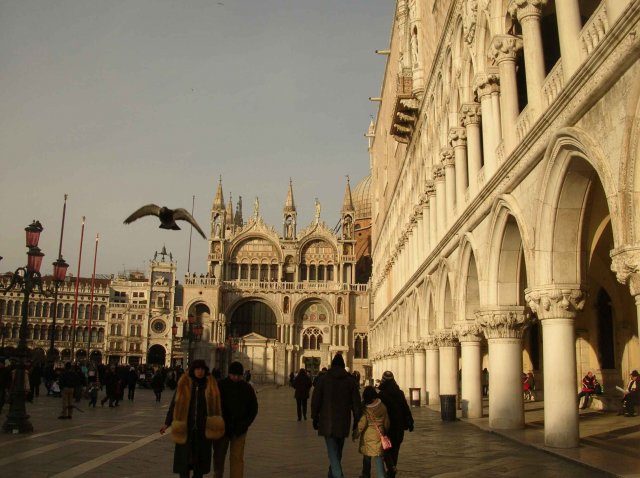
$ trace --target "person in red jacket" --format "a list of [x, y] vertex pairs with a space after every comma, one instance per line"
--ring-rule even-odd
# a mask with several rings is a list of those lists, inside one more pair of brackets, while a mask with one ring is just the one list
[[590, 371], [582, 378], [582, 384], [581, 391], [578, 395], [578, 404], [580, 407], [580, 400], [585, 396], [581, 409], [585, 409], [589, 407], [590, 398], [592, 394], [596, 393], [596, 388], [599, 384], [594, 374]]

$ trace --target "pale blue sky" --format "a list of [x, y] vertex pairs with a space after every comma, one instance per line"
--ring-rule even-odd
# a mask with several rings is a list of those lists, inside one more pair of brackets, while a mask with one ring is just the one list
[[[48, 273], [57, 253], [64, 192], [69, 194], [63, 252], [73, 274], [77, 270], [81, 215], [87, 216], [81, 275], [91, 275], [95, 233], [101, 234], [97, 273], [110, 274], [126, 268], [142, 268], [163, 244], [175, 254], [181, 274], [186, 271], [189, 236], [188, 225], [176, 232], [159, 230], [151, 217], [125, 227], [122, 222], [131, 211], [146, 203], [191, 209], [192, 195], [196, 195], [195, 216], [206, 233], [210, 230], [209, 213], [219, 178], [222, 174], [225, 197], [243, 195], [245, 219], [251, 214], [254, 196], [259, 196], [263, 218], [281, 233], [281, 214], [290, 175], [293, 179], [299, 230], [312, 221], [314, 197], [322, 203], [322, 217], [332, 228], [337, 221], [348, 173], [354, 185], [369, 172], [365, 131], [378, 106], [367, 98], [379, 95], [386, 58], [373, 52], [387, 47], [395, 2], [391, 0], [34, 0], [0, 1], [0, 150], [2, 211], [0, 215], [0, 271], [8, 271], [26, 263], [23, 228], [36, 217], [45, 226], [40, 245], [46, 255], [42, 271]], [[190, 270], [205, 270], [206, 241], [194, 234]]]

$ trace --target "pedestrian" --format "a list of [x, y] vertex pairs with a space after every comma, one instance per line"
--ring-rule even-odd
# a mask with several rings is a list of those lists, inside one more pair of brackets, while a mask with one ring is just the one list
[[225, 424], [225, 434], [221, 439], [213, 441], [214, 459], [214, 478], [223, 478], [225, 461], [227, 452], [230, 446], [229, 466], [230, 465], [230, 478], [242, 478], [244, 474], [244, 451], [247, 433], [258, 412], [258, 403], [254, 388], [243, 380], [243, 365], [236, 361], [230, 364], [227, 377], [219, 382], [219, 386], [222, 406], [222, 413]]
[[133, 401], [134, 399], [136, 386], [138, 379], [139, 374], [133, 366], [129, 368], [127, 376], [128, 398], [128, 400]]
[[250, 383], [252, 378], [251, 372], [250, 370], [246, 370], [244, 373], [244, 380], [248, 383]]
[[323, 367], [314, 378], [312, 382], [313, 387], [315, 387], [320, 379], [326, 374], [328, 370], [327, 367]]
[[6, 399], [7, 391], [9, 386], [10, 380], [10, 374], [8, 369], [5, 364], [5, 359], [2, 357], [0, 357], [0, 413], [1, 413], [5, 403]]
[[482, 371], [482, 393], [483, 397], [487, 397], [488, 396], [489, 388], [489, 372], [487, 368], [485, 366]]
[[640, 404], [640, 375], [637, 370], [633, 370], [630, 375], [630, 380], [626, 388], [622, 402], [623, 406], [623, 412], [626, 417], [631, 417], [635, 416], [635, 407]]
[[111, 365], [106, 371], [104, 378], [105, 395], [101, 402], [101, 406], [104, 406], [105, 402], [109, 402], [109, 407], [113, 408], [118, 406], [117, 390], [119, 381], [118, 377], [116, 374], [114, 365]]
[[30, 397], [30, 401], [32, 401], [34, 397], [37, 398], [39, 397], [40, 387], [42, 380], [43, 370], [43, 366], [41, 362], [37, 362], [33, 364], [31, 369], [30, 382], [31, 386]]
[[312, 381], [304, 368], [301, 368], [293, 381], [294, 393], [294, 398], [296, 399], [297, 419], [299, 422], [304, 416], [304, 420], [307, 420], [307, 406], [311, 388], [312, 386]]
[[93, 406], [95, 409], [97, 401], [98, 393], [100, 387], [100, 383], [96, 380], [92, 380], [94, 381], [90, 381], [87, 390], [89, 400], [88, 407]]
[[[582, 409], [588, 408], [591, 396], [591, 395], [596, 393], [596, 387], [599, 385], [595, 375], [589, 370], [586, 375], [583, 377], [581, 385], [581, 390], [578, 394], [577, 398], [578, 402], [578, 407]], [[583, 404], [584, 405], [580, 406], [580, 402], [583, 396], [584, 398]]]
[[414, 428], [414, 421], [409, 407], [404, 394], [397, 384], [391, 371], [385, 371], [382, 376], [379, 388], [379, 396], [386, 407], [389, 415], [390, 422], [390, 426], [387, 434], [392, 444], [392, 448], [385, 450], [384, 454], [385, 462], [387, 466], [387, 478], [394, 478], [396, 474], [400, 447], [404, 437], [404, 430], [412, 432]]
[[67, 362], [61, 375], [59, 381], [62, 397], [62, 406], [61, 415], [57, 418], [62, 419], [71, 419], [72, 417], [73, 403], [75, 390], [78, 384], [78, 377], [70, 362]]
[[221, 403], [220, 392], [215, 379], [209, 374], [209, 370], [204, 360], [197, 359], [192, 362], [187, 374], [183, 374], [178, 383], [163, 425], [159, 433], [164, 434], [167, 428], [171, 425], [172, 437], [175, 443], [173, 466], [173, 472], [178, 474], [182, 478], [189, 478], [190, 472], [193, 471], [193, 478], [200, 478], [211, 471], [212, 438], [219, 438], [224, 432], [224, 423], [221, 418]]
[[[151, 386], [155, 394], [156, 402], [160, 402], [161, 400], [162, 391], [164, 390], [164, 380], [161, 372], [159, 368], [154, 374], [151, 380]], [[207, 371], [208, 374], [208, 368]]]
[[295, 375], [293, 371], [289, 373], [289, 386], [292, 387], [293, 387], [293, 382], [295, 378]]
[[366, 386], [363, 391], [362, 415], [358, 423], [357, 433], [353, 435], [354, 441], [359, 435], [359, 450], [363, 457], [363, 471], [359, 478], [370, 478], [372, 460], [375, 465], [377, 478], [385, 478], [384, 451], [382, 445], [381, 435], [385, 435], [390, 426], [390, 422], [387, 410], [385, 406], [379, 398], [376, 389], [372, 386]]
[[345, 369], [345, 363], [342, 354], [338, 353], [332, 358], [331, 367], [317, 382], [312, 395], [311, 410], [314, 429], [318, 431], [318, 435], [324, 437], [330, 465], [328, 477], [333, 478], [342, 478], [343, 474], [341, 464], [342, 452], [345, 439], [351, 433], [351, 416], [353, 415], [353, 427], [355, 431], [360, 415], [360, 396], [357, 384], [353, 378]]

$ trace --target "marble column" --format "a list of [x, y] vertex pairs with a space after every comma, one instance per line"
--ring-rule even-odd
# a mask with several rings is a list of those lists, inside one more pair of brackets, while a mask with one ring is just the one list
[[462, 377], [461, 384], [461, 406], [463, 418], [480, 418], [483, 414], [482, 389], [481, 366], [481, 348], [482, 332], [480, 327], [474, 321], [453, 324], [461, 346]]
[[470, 200], [477, 194], [479, 188], [478, 179], [478, 175], [482, 165], [482, 155], [481, 142], [480, 123], [481, 115], [480, 104], [476, 103], [466, 103], [461, 106], [460, 112], [462, 125], [466, 128], [467, 142], [467, 149], [469, 192]]
[[577, 374], [576, 367], [575, 318], [578, 312], [583, 310], [586, 294], [579, 285], [554, 285], [538, 286], [526, 290], [525, 298], [529, 306], [537, 315], [542, 324], [543, 344], [543, 357], [545, 365], [544, 432], [546, 446], [558, 448], [573, 448], [579, 446], [578, 410], [576, 404], [576, 394]]
[[438, 405], [440, 401], [439, 397], [440, 393], [439, 382], [439, 349], [437, 345], [432, 339], [427, 342], [425, 349], [426, 351], [426, 389], [428, 396], [428, 405]]
[[543, 112], [542, 97], [542, 89], [546, 76], [543, 45], [540, 22], [542, 10], [549, 0], [514, 0], [509, 6], [509, 13], [517, 18], [521, 25], [524, 51], [527, 91], [529, 110], [532, 119], [537, 118]]
[[516, 64], [517, 52], [521, 49], [523, 44], [521, 39], [517, 37], [509, 35], [498, 35], [493, 38], [490, 55], [498, 65], [500, 81], [500, 104], [501, 118], [505, 155], [508, 156], [513, 150], [518, 143], [516, 128], [517, 120], [520, 113], [518, 99], [518, 91], [516, 77]]
[[[522, 361], [522, 335], [529, 321], [523, 306], [493, 306], [480, 308], [476, 313], [476, 322], [481, 328], [488, 341], [489, 357], [489, 424], [492, 429], [516, 429], [524, 427], [524, 409], [522, 383], [523, 366]], [[571, 403], [575, 406], [575, 396]]]
[[[499, 146], [503, 138], [501, 119], [500, 96], [500, 82], [499, 77], [496, 73], [495, 75], [490, 75], [490, 81], [489, 83], [491, 92], [492, 116], [492, 123], [490, 126], [496, 148]], [[496, 159], [496, 169], [499, 165], [497, 163], [497, 156]]]
[[424, 345], [420, 343], [416, 345], [414, 353], [414, 387], [419, 388], [421, 392], [421, 406], [426, 405], [426, 355]]
[[480, 101], [482, 122], [482, 131], [484, 166], [484, 174], [485, 182], [488, 181], [495, 171], [496, 167], [496, 149], [499, 142], [495, 141], [496, 137], [494, 129], [493, 111], [491, 78], [496, 76], [483, 73], [476, 75], [475, 82], [477, 95]]
[[447, 227], [451, 226], [455, 220], [456, 216], [456, 193], [455, 162], [453, 154], [453, 149], [449, 148], [446, 148], [441, 151], [442, 165], [445, 175], [445, 186], [446, 208], [446, 221]]
[[431, 250], [431, 246], [430, 227], [430, 202], [427, 194], [425, 193], [420, 196], [420, 205], [422, 208], [422, 219], [421, 223], [423, 242], [422, 240], [423, 248], [421, 256], [422, 260], [426, 258]]
[[440, 238], [446, 233], [446, 200], [445, 177], [444, 167], [436, 166], [433, 171], [433, 175], [435, 184], [436, 196], [436, 219], [437, 237]]
[[404, 350], [398, 350], [394, 359], [395, 359], [397, 365], [394, 374], [397, 382], [400, 388], [404, 390], [406, 387], [406, 364], [404, 356]]
[[404, 358], [405, 358], [405, 394], [408, 395], [409, 393], [409, 389], [415, 387], [414, 382], [414, 363], [413, 346], [412, 346], [406, 350]]
[[563, 1], [555, 2], [561, 57], [563, 76], [566, 84], [573, 75], [580, 65], [582, 60], [581, 49], [575, 47], [579, 44], [582, 25], [578, 0], [565, 0]]
[[465, 193], [467, 189], [467, 157], [466, 144], [467, 142], [466, 129], [461, 127], [456, 127], [449, 130], [449, 143], [452, 147], [454, 153], [455, 171], [456, 209], [458, 215], [462, 214], [466, 206], [465, 197]]
[[452, 331], [442, 331], [437, 334], [435, 339], [439, 349], [440, 369], [440, 395], [458, 395], [458, 373], [459, 369], [458, 358], [458, 343], [456, 338]]
[[426, 193], [428, 197], [429, 201], [429, 226], [430, 246], [430, 250], [434, 249], [438, 242], [439, 238], [437, 230], [437, 207], [436, 190], [434, 181], [428, 180], [426, 186]]
[[616, 274], [617, 280], [622, 284], [629, 286], [631, 295], [635, 297], [637, 326], [636, 337], [640, 338], [640, 244], [621, 247], [610, 252], [612, 260], [611, 268]]

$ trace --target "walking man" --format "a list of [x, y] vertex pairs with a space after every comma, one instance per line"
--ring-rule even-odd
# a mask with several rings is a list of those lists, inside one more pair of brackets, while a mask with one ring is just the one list
[[78, 384], [78, 378], [76, 373], [72, 368], [71, 363], [67, 362], [61, 375], [59, 381], [59, 385], [61, 390], [62, 402], [62, 408], [61, 415], [57, 418], [62, 419], [71, 419], [72, 415], [74, 395], [75, 389]]
[[313, 392], [311, 406], [311, 411], [314, 429], [318, 430], [318, 434], [324, 437], [327, 449], [330, 465], [328, 478], [343, 478], [341, 463], [342, 453], [345, 439], [352, 429], [351, 424], [351, 416], [353, 415], [353, 428], [356, 428], [360, 415], [360, 396], [357, 383], [354, 379], [345, 369], [345, 363], [342, 355], [338, 353], [333, 358], [330, 369], [318, 381]]
[[230, 364], [228, 373], [228, 377], [218, 382], [222, 407], [222, 413], [225, 424], [225, 434], [221, 439], [213, 441], [214, 463], [214, 478], [223, 478], [227, 450], [231, 447], [229, 461], [231, 478], [242, 478], [244, 474], [244, 448], [248, 429], [257, 415], [258, 409], [257, 397], [252, 386], [243, 380], [243, 365], [237, 361]]

